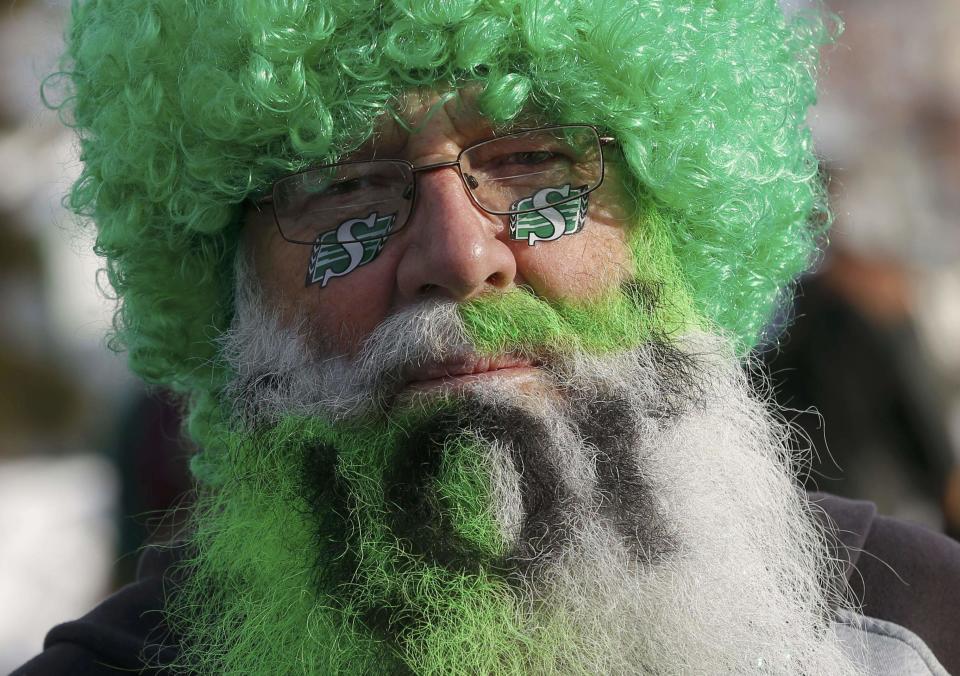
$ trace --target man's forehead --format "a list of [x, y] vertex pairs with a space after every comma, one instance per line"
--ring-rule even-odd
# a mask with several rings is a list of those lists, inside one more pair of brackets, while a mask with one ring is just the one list
[[517, 128], [529, 128], [544, 124], [544, 116], [530, 109], [525, 109], [508, 122], [497, 122], [483, 113], [481, 102], [482, 91], [479, 86], [472, 85], [462, 88], [442, 91], [426, 90], [412, 90], [404, 93], [378, 118], [372, 136], [355, 150], [344, 155], [343, 159], [368, 159], [374, 157], [401, 157], [412, 137], [441, 126], [445, 126], [450, 137], [464, 144], [474, 143]]

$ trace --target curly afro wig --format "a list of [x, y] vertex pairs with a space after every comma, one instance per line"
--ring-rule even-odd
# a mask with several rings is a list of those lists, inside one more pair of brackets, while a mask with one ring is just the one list
[[734, 337], [743, 352], [756, 342], [791, 281], [809, 265], [827, 218], [805, 115], [814, 98], [818, 46], [830, 38], [819, 15], [785, 15], [775, 0], [74, 0], [67, 56], [72, 95], [63, 105], [79, 135], [84, 170], [67, 199], [71, 209], [94, 220], [109, 281], [120, 300], [115, 318], [115, 343], [129, 350], [130, 366], [146, 380], [195, 394], [214, 392], [222, 382], [215, 340], [231, 319], [234, 256], [244, 200], [283, 175], [360, 145], [403, 90], [479, 84], [483, 112], [504, 124], [531, 107], [553, 122], [591, 122], [617, 138], [644, 209], [656, 211], [701, 319]]

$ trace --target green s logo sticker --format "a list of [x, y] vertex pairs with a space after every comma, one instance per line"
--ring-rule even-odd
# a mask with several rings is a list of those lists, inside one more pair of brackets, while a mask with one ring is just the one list
[[[526, 213], [511, 214], [509, 223], [511, 240], [527, 240], [529, 245], [533, 246], [539, 241], [554, 241], [564, 235], [575, 234], [582, 229], [587, 209], [589, 194], [582, 194], [586, 189], [585, 185], [574, 189], [568, 184], [561, 187], [545, 187], [529, 197], [519, 200], [512, 205], [510, 209], [537, 209]], [[555, 203], [576, 195], [581, 197], [555, 206]]]
[[350, 219], [342, 223], [334, 230], [327, 231], [318, 236], [312, 251], [307, 272], [305, 285], [309, 286], [318, 283], [324, 288], [332, 278], [344, 276], [361, 266], [373, 261], [380, 253], [395, 221], [396, 213], [380, 216], [375, 212], [371, 212], [367, 217]]

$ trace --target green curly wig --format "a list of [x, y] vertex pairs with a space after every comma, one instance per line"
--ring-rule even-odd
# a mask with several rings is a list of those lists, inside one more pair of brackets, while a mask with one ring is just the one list
[[404, 90], [423, 86], [442, 90], [479, 82], [481, 109], [503, 125], [531, 107], [553, 122], [591, 122], [616, 138], [645, 211], [663, 228], [699, 317], [735, 338], [743, 352], [758, 340], [789, 283], [809, 265], [825, 222], [823, 196], [805, 116], [814, 99], [817, 49], [829, 36], [818, 16], [786, 16], [774, 0], [74, 0], [67, 57], [72, 96], [63, 104], [80, 136], [83, 172], [67, 199], [70, 208], [97, 223], [97, 250], [105, 259], [108, 278], [120, 301], [115, 318], [115, 344], [127, 348], [132, 368], [146, 380], [195, 394], [214, 392], [222, 382], [215, 341], [231, 319], [232, 269], [244, 200], [284, 174], [339, 155], [363, 142]]

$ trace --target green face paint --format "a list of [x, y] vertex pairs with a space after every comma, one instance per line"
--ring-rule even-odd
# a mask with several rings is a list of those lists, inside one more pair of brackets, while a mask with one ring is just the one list
[[350, 219], [342, 223], [335, 229], [321, 234], [315, 242], [307, 271], [305, 285], [309, 286], [318, 283], [324, 288], [332, 278], [345, 276], [357, 268], [374, 260], [380, 253], [396, 219], [396, 213], [380, 216], [375, 212], [371, 212], [367, 217]]
[[586, 185], [574, 188], [567, 184], [560, 187], [546, 187], [532, 195], [515, 202], [511, 206], [511, 210], [538, 209], [534, 211], [510, 215], [510, 239], [519, 240], [526, 240], [531, 247], [539, 241], [553, 241], [565, 235], [575, 234], [582, 229], [587, 209], [588, 195], [584, 194], [578, 199], [574, 199], [553, 207], [556, 202], [584, 193]]

